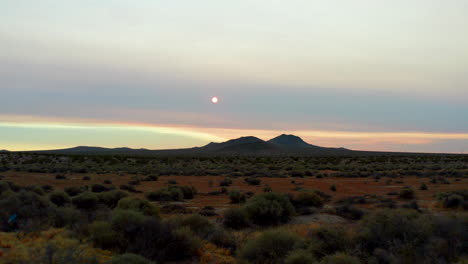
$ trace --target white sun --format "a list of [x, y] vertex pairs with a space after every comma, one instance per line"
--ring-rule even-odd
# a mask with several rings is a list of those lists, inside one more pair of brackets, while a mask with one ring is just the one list
[[218, 103], [219, 100], [218, 97], [212, 97], [211, 101], [213, 101], [211, 102], [215, 104]]

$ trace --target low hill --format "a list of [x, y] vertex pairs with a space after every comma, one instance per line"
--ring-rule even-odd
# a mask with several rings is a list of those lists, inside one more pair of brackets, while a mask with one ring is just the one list
[[[61, 154], [86, 155], [104, 155], [165, 156], [172, 155], [201, 156], [226, 155], [269, 155], [282, 156], [289, 155], [312, 156], [354, 156], [377, 155], [410, 155], [415, 153], [382, 152], [364, 151], [357, 151], [344, 148], [330, 148], [313, 145], [306, 142], [298, 136], [283, 134], [267, 141], [252, 136], [242, 137], [218, 143], [212, 142], [204, 146], [191, 148], [158, 150], [123, 148], [105, 148], [99, 147], [81, 146], [65, 149], [37, 151], [30, 151], [38, 153]], [[416, 154], [421, 155], [421, 153]]]

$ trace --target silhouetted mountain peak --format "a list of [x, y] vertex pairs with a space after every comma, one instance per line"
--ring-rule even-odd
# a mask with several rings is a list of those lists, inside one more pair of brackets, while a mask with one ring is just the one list
[[236, 139], [232, 139], [224, 142], [218, 143], [216, 143], [212, 142], [202, 148], [209, 149], [218, 149], [235, 146], [240, 145], [256, 143], [263, 143], [264, 141], [256, 137], [251, 136], [247, 136], [245, 137], [241, 137]]
[[307, 147], [311, 146], [311, 145], [307, 143], [299, 137], [294, 135], [289, 135], [283, 134], [270, 140], [268, 142], [273, 144], [280, 145], [288, 147]]

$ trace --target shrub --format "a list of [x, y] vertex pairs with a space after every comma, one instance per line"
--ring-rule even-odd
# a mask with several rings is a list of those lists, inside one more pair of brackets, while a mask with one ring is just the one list
[[45, 191], [40, 187], [35, 185], [31, 185], [33, 186], [29, 186], [22, 188], [25, 190], [33, 192], [41, 196], [45, 195]]
[[130, 185], [140, 185], [141, 181], [139, 178], [134, 176], [128, 183]]
[[68, 187], [64, 188], [64, 191], [70, 196], [76, 196], [86, 191], [86, 188], [84, 187], [70, 186], [72, 187]]
[[49, 185], [43, 185], [42, 188], [43, 191], [47, 193], [49, 193], [53, 191], [54, 190], [53, 186]]
[[330, 190], [334, 192], [338, 189], [337, 188], [335, 184], [333, 184], [330, 186]]
[[146, 176], [144, 179], [143, 177], [143, 181], [157, 181], [159, 179], [158, 176], [154, 175], [150, 175]]
[[90, 236], [90, 240], [92, 241], [95, 246], [104, 249], [114, 249], [116, 246], [116, 239], [118, 235], [112, 228], [111, 224], [107, 222], [100, 221], [96, 221], [91, 224], [88, 228]]
[[71, 201], [71, 200], [67, 193], [63, 192], [54, 192], [49, 195], [49, 200], [54, 204], [57, 206], [63, 206], [70, 203]]
[[218, 247], [229, 249], [232, 251], [236, 250], [237, 244], [237, 240], [235, 236], [230, 232], [220, 227], [216, 227], [209, 240], [212, 243]]
[[439, 202], [441, 202], [443, 207], [448, 208], [464, 207], [468, 207], [467, 205], [468, 197], [468, 190], [464, 189], [466, 190], [456, 190], [445, 192], [440, 192], [436, 194], [436, 197]]
[[405, 188], [400, 191], [399, 196], [402, 199], [413, 199], [415, 198], [415, 194], [414, 190], [413, 190], [410, 188]]
[[112, 184], [112, 181], [107, 179], [108, 180], [104, 180], [103, 183], [106, 184]]
[[92, 178], [88, 176], [85, 176], [81, 178], [83, 179], [81, 180], [86, 181], [90, 181], [91, 179]]
[[91, 191], [94, 192], [98, 193], [105, 192], [110, 190], [109, 188], [103, 185], [99, 184], [93, 184], [91, 188]]
[[229, 192], [230, 203], [235, 204], [244, 203], [246, 201], [246, 197], [244, 193], [238, 190], [233, 190]]
[[166, 248], [166, 256], [165, 256], [167, 260], [175, 261], [187, 259], [192, 258], [197, 255], [199, 249], [201, 248], [202, 244], [201, 240], [191, 232], [189, 228], [181, 228], [172, 232], [171, 243], [168, 244]]
[[73, 229], [78, 226], [79, 222], [86, 222], [87, 219], [82, 218], [84, 217], [82, 213], [78, 210], [74, 208], [68, 207], [61, 207], [56, 209], [53, 220], [53, 226], [59, 228], [67, 227], [68, 228]]
[[0, 181], [0, 196], [3, 192], [10, 191], [11, 191], [10, 185], [6, 182], [4, 181]]
[[455, 208], [463, 206], [464, 202], [464, 198], [461, 195], [453, 194], [444, 199], [442, 205], [446, 208]]
[[358, 239], [361, 244], [361, 248], [371, 253], [377, 248], [391, 248], [396, 251], [405, 249], [405, 252], [416, 252], [416, 248], [422, 245], [429, 237], [432, 231], [432, 225], [430, 219], [424, 217], [415, 211], [411, 210], [389, 210], [387, 209], [374, 212], [364, 217], [360, 224], [361, 227]]
[[111, 190], [113, 191], [103, 192], [99, 194], [98, 195], [99, 203], [101, 203], [105, 205], [111, 209], [115, 208], [120, 200], [128, 196], [129, 195], [125, 192], [120, 190]]
[[266, 186], [263, 188], [263, 192], [273, 192], [272, 188], [270, 186]]
[[[0, 219], [2, 219], [0, 223], [0, 229], [7, 229], [8, 225], [4, 225], [3, 219], [7, 219], [12, 215], [16, 215], [16, 222], [15, 226], [9, 226], [11, 228], [19, 228], [20, 230], [31, 231], [35, 231], [49, 227], [52, 221], [52, 216], [54, 215], [55, 211], [50, 202], [45, 198], [33, 192], [23, 190], [18, 193], [15, 193], [0, 201]], [[5, 231], [11, 231], [10, 229]]]
[[175, 187], [169, 186], [171, 187], [165, 187], [158, 190], [154, 192], [151, 192], [146, 194], [146, 198], [151, 201], [183, 201], [184, 195], [184, 194], [181, 188]]
[[238, 253], [240, 259], [244, 260], [251, 263], [281, 263], [292, 250], [300, 246], [302, 241], [296, 234], [283, 230], [270, 230], [263, 233], [255, 239], [248, 240]]
[[428, 188], [426, 184], [424, 183], [422, 183], [419, 188], [421, 190], [428, 190]]
[[291, 253], [285, 260], [285, 264], [312, 264], [317, 263], [313, 255], [307, 251], [305, 250], [295, 250], [291, 252]]
[[228, 228], [237, 229], [241, 229], [249, 226], [249, 222], [247, 213], [241, 208], [231, 208], [226, 210], [225, 209], [223, 216], [223, 225]]
[[191, 213], [191, 210], [186, 208], [184, 205], [176, 204], [166, 204], [161, 207], [161, 212], [167, 214], [186, 214]]
[[323, 264], [361, 264], [360, 260], [358, 258], [342, 253], [338, 253], [324, 257], [320, 263]]
[[128, 253], [122, 255], [114, 256], [109, 263], [110, 264], [151, 264], [154, 263], [145, 258], [139, 255], [135, 254]]
[[177, 181], [172, 179], [171, 179], [167, 181], [168, 184], [175, 185], [177, 184]]
[[261, 181], [261, 179], [253, 177], [247, 177], [249, 178], [245, 178], [244, 181], [250, 185], [260, 185]]
[[344, 205], [336, 207], [336, 214], [342, 217], [353, 220], [357, 220], [362, 218], [364, 214], [364, 211], [354, 206], [347, 204]]
[[294, 213], [295, 213], [294, 208], [291, 203], [287, 196], [279, 193], [275, 193], [265, 193], [255, 196], [246, 204], [245, 209], [250, 220], [255, 224], [265, 226], [271, 225], [275, 225], [288, 222]]
[[137, 236], [138, 238], [139, 231], [141, 226], [145, 223], [146, 219], [144, 215], [139, 212], [132, 210], [125, 210], [117, 209], [112, 212], [110, 224], [111, 224], [112, 230], [116, 231], [119, 235], [115, 237], [115, 245], [123, 250], [128, 248], [134, 241]]
[[98, 196], [95, 194], [91, 192], [85, 192], [73, 198], [72, 201], [73, 204], [76, 208], [84, 210], [90, 210], [95, 209], [99, 201]]
[[178, 188], [182, 191], [184, 200], [185, 199], [193, 199], [195, 195], [197, 192], [196, 188], [192, 186], [172, 186], [168, 188]]
[[219, 215], [216, 212], [214, 207], [210, 206], [205, 206], [197, 213], [203, 216], [214, 216]]
[[117, 209], [128, 210], [130, 210], [135, 211], [147, 216], [159, 216], [159, 208], [149, 202], [149, 201], [138, 198], [131, 197], [127, 197], [120, 200], [117, 205]]
[[57, 174], [55, 177], [55, 179], [60, 180], [65, 180], [68, 178], [66, 176], [61, 174]]
[[182, 261], [196, 256], [201, 246], [201, 240], [187, 227], [182, 227], [178, 226], [173, 223], [167, 223], [159, 221], [158, 219], [146, 217], [142, 223], [132, 223], [124, 234], [128, 245], [127, 252], [130, 252], [142, 255], [148, 259], [163, 263], [170, 261]]
[[140, 191], [136, 190], [137, 189], [133, 186], [131, 185], [121, 185], [119, 188], [122, 190], [127, 191], [133, 193], [140, 193]]
[[171, 224], [173, 224], [176, 228], [185, 227], [189, 228], [191, 232], [196, 235], [200, 238], [204, 240], [209, 239], [214, 232], [215, 228], [213, 223], [207, 218], [198, 214], [194, 214], [186, 217], [179, 217], [171, 219]]
[[292, 202], [297, 207], [307, 207], [311, 206], [316, 207], [322, 207], [324, 202], [323, 201], [321, 197], [314, 192], [310, 192], [302, 191], [304, 192], [299, 192], [294, 198]]
[[314, 229], [312, 229], [308, 236], [310, 237], [310, 241], [308, 250], [318, 257], [321, 257], [345, 250], [351, 243], [348, 235], [344, 229], [335, 227], [328, 226], [325, 226]]
[[232, 185], [233, 182], [231, 178], [226, 177], [225, 179], [224, 177], [224, 179], [220, 181], [219, 186], [224, 187], [222, 186], [227, 187], [231, 185]]

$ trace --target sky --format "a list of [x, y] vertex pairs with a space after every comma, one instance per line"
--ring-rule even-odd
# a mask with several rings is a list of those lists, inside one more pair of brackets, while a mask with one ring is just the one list
[[[0, 0], [0, 149], [17, 150], [57, 149], [78, 146], [127, 147], [157, 149], [193, 147], [243, 136], [256, 136], [265, 140], [284, 133], [297, 135], [313, 145], [369, 150], [468, 153], [468, 0], [354, 0], [241, 0], [237, 1], [217, 0], [188, 1], [128, 0], [99, 1], [91, 0]], [[219, 104], [210, 103], [213, 96], [219, 97]]]

